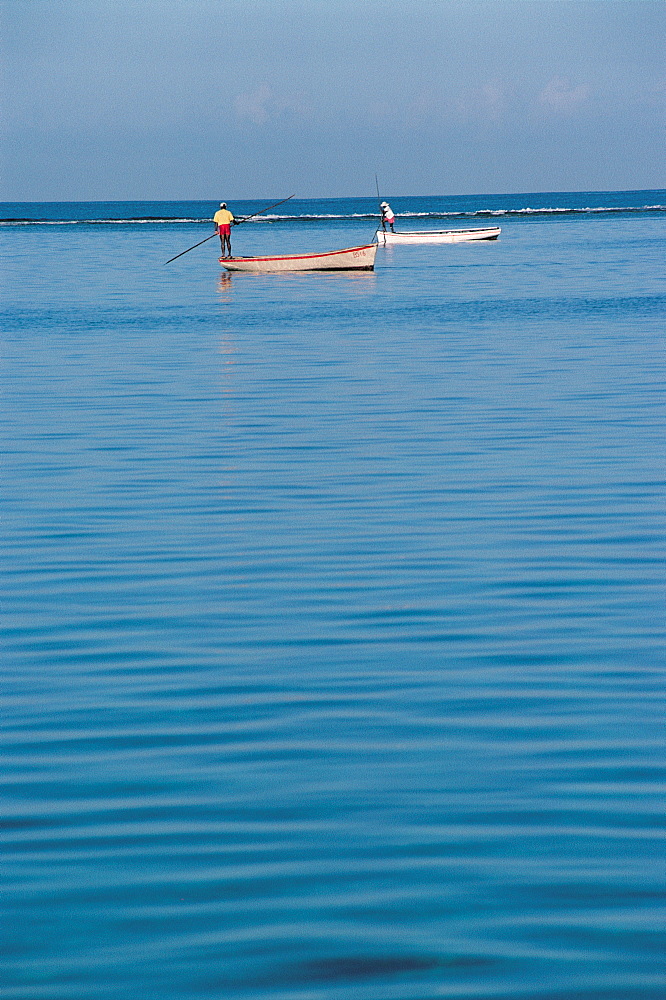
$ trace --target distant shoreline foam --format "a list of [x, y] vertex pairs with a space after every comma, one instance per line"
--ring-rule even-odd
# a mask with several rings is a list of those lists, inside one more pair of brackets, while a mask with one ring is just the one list
[[[396, 211], [396, 218], [427, 220], [489, 218], [552, 215], [646, 214], [666, 212], [666, 205], [655, 204], [642, 206], [550, 207], [533, 208], [529, 206], [518, 208], [480, 209], [472, 211], [436, 211], [430, 212], [408, 211]], [[150, 216], [139, 216], [124, 218], [56, 219], [16, 217], [0, 218], [0, 226], [66, 226], [117, 225], [211, 224], [210, 217]], [[362, 213], [310, 213], [266, 215], [248, 221], [254, 224], [285, 222], [358, 221], [378, 219], [378, 213], [370, 212]]]

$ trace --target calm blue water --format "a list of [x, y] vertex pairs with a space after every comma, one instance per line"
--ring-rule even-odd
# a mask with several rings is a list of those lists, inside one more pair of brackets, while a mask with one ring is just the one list
[[[168, 258], [209, 235], [214, 203], [0, 205], [0, 239], [3, 258], [2, 472], [3, 605], [2, 927], [0, 998], [19, 1000], [660, 1000], [666, 993], [664, 659], [664, 355], [666, 191], [390, 199], [403, 229], [500, 221], [497, 243], [379, 249], [374, 274], [220, 275], [217, 238], [166, 266]], [[294, 201], [232, 232], [236, 253], [321, 251], [370, 241], [375, 228], [373, 200]], [[230, 204], [239, 216], [279, 198]]]

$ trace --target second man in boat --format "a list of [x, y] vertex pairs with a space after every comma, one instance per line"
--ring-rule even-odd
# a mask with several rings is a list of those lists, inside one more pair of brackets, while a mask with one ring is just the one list
[[384, 201], [380, 205], [382, 216], [382, 227], [385, 232], [387, 223], [390, 227], [391, 232], [394, 232], [394, 215], [393, 211], [388, 203]]

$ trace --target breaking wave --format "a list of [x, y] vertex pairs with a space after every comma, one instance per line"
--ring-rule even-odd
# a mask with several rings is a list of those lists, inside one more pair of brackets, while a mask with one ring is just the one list
[[[396, 218], [438, 220], [443, 219], [473, 219], [529, 216], [533, 217], [559, 215], [563, 216], [637, 214], [666, 213], [666, 205], [660, 204], [637, 206], [540, 207], [498, 208], [483, 208], [470, 211], [455, 210], [423, 211], [396, 210]], [[211, 224], [211, 217], [153, 216], [139, 216], [124, 218], [57, 219], [9, 217], [0, 219], [0, 226], [87, 226]], [[368, 211], [364, 212], [316, 213], [312, 212], [269, 214], [247, 221], [253, 224], [261, 224], [333, 221], [358, 221], [378, 219], [378, 212]]]

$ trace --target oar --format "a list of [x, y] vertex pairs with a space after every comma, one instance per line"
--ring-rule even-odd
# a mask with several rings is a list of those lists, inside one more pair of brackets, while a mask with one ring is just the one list
[[[291, 195], [291, 196], [269, 206], [254, 214], [239, 220], [236, 224], [241, 224], [267, 211], [284, 203], [294, 197], [296, 195]], [[213, 233], [212, 235], [203, 240], [165, 262], [165, 265], [206, 242], [219, 234]]]

